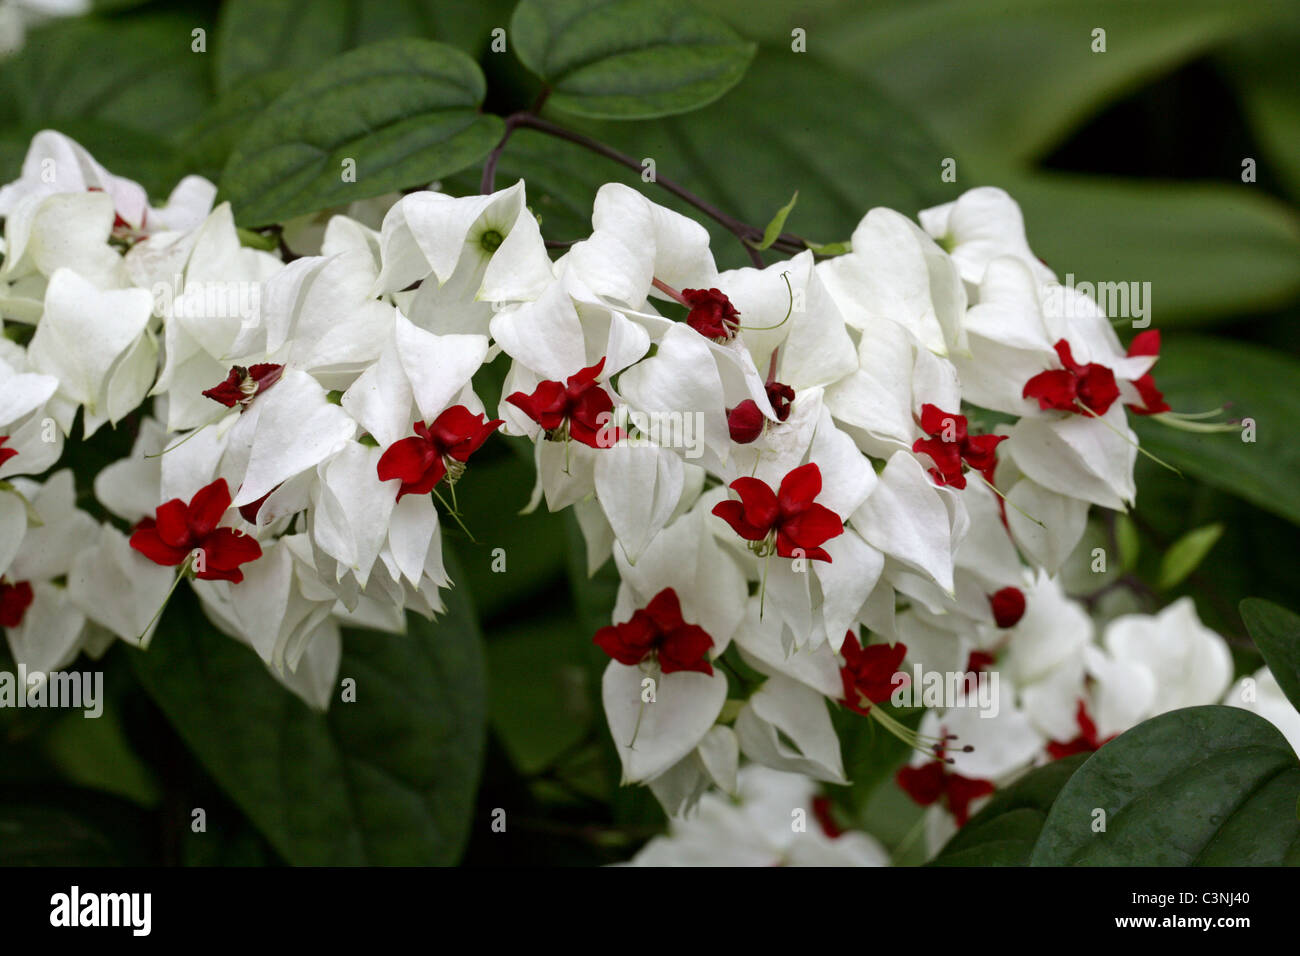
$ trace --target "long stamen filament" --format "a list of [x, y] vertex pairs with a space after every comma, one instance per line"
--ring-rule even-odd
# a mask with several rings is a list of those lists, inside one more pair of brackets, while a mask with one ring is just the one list
[[1074, 402], [1078, 408], [1098, 421], [1127, 443], [1133, 446], [1137, 451], [1163, 467], [1183, 478], [1182, 472], [1174, 466], [1168, 463], [1141, 447], [1139, 443], [1125, 435], [1077, 398]]

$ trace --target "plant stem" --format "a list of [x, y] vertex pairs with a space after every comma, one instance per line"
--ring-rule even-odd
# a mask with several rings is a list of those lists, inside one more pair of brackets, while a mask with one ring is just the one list
[[[643, 164], [631, 156], [585, 135], [557, 125], [536, 115], [537, 105], [532, 109], [515, 113], [506, 118], [504, 135], [485, 162], [480, 192], [487, 194], [493, 190], [496, 169], [501, 153], [516, 129], [521, 127], [533, 129], [551, 136], [577, 145], [638, 173], [643, 172]], [[752, 243], [762, 238], [763, 230], [733, 217], [671, 179], [656, 174], [654, 183], [711, 218], [737, 237], [745, 247], [754, 267], [762, 268], [764, 264], [760, 253]], [[782, 233], [773, 244], [772, 248], [785, 252], [800, 252], [808, 247], [804, 239], [789, 233]]]

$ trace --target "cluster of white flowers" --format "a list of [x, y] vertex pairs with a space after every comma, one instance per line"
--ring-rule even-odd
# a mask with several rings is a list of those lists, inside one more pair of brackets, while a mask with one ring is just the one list
[[[0, 618], [17, 659], [49, 671], [113, 638], [146, 643], [180, 568], [216, 626], [255, 649], [284, 683], [323, 709], [337, 680], [341, 623], [401, 632], [407, 608], [429, 616], [443, 609], [442, 521], [454, 514], [456, 482], [473, 482], [472, 455], [495, 430], [533, 443], [538, 478], [531, 506], [575, 510], [592, 572], [612, 557], [622, 578], [613, 620], [593, 638], [611, 657], [601, 690], [626, 783], [647, 783], [670, 813], [682, 814], [709, 788], [741, 789], [740, 759], [838, 784], [846, 778], [828, 700], [908, 736], [882, 709], [899, 670], [1000, 673], [998, 716], [951, 701], [926, 716], [912, 791], [960, 818], [985, 789], [949, 781], [1001, 782], [1059, 748], [1096, 741], [1173, 706], [1221, 699], [1232, 677], [1227, 651], [1182, 602], [1158, 618], [1121, 619], [1095, 644], [1091, 621], [1055, 579], [1082, 536], [1091, 505], [1123, 510], [1133, 502], [1137, 441], [1126, 416], [1167, 410], [1151, 377], [1159, 335], [1145, 331], [1125, 351], [1100, 307], [1056, 278], [1028, 249], [1019, 208], [1003, 191], [981, 187], [912, 221], [884, 207], [868, 211], [853, 234], [850, 253], [817, 261], [809, 251], [769, 266], [718, 272], [704, 227], [617, 183], [595, 197], [592, 233], [552, 262], [521, 182], [493, 194], [458, 199], [427, 190], [389, 199], [381, 221], [334, 215], [317, 235], [318, 254], [292, 258], [246, 246], [211, 184], [190, 176], [156, 209], [139, 186], [110, 174], [67, 137], [45, 131], [34, 139], [20, 179], [0, 190], [5, 229], [0, 294]], [[32, 481], [56, 465], [80, 409], [83, 436], [137, 411], [134, 453], [94, 476], [94, 497], [124, 524], [99, 523], [78, 508], [71, 471]], [[502, 396], [474, 394], [474, 373], [503, 354], [510, 361]], [[718, 660], [732, 643], [761, 682], [729, 676]]]

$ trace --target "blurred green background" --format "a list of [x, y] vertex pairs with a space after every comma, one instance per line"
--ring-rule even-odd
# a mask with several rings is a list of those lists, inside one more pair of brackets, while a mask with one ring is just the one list
[[[1081, 280], [1151, 282], [1153, 324], [1165, 338], [1156, 378], [1175, 410], [1196, 412], [1226, 404], [1229, 417], [1255, 419], [1258, 439], [1174, 432], [1154, 421], [1138, 423], [1144, 445], [1184, 471], [1180, 478], [1140, 458], [1131, 565], [1153, 586], [1152, 607], [1191, 593], [1204, 620], [1229, 638], [1244, 670], [1259, 666], [1235, 607], [1250, 594], [1294, 606], [1300, 571], [1300, 444], [1293, 440], [1300, 410], [1300, 82], [1300, 3], [1269, 0], [897, 0], [893, 2], [710, 0], [703, 3], [763, 47], [741, 84], [704, 110], [666, 119], [618, 124], [546, 115], [618, 146], [747, 222], [764, 223], [798, 190], [788, 230], [821, 242], [846, 239], [865, 210], [883, 204], [911, 215], [978, 185], [1002, 185], [1023, 205], [1031, 247], [1060, 274]], [[470, 50], [489, 77], [488, 110], [504, 114], [532, 103], [539, 86], [512, 55], [490, 52], [489, 31], [509, 24], [511, 2], [237, 0], [229, 3], [109, 3], [94, 17], [54, 23], [31, 34], [25, 50], [0, 64], [0, 179], [14, 178], [33, 131], [52, 126], [78, 139], [112, 171], [138, 179], [160, 197], [187, 171], [217, 179], [247, 117], [305, 71], [337, 52], [390, 35], [428, 36]], [[626, 858], [663, 820], [647, 790], [618, 788], [617, 764], [601, 714], [598, 682], [605, 660], [589, 637], [607, 619], [615, 583], [608, 568], [589, 581], [574, 519], [545, 513], [516, 517], [533, 487], [530, 458], [495, 440], [477, 456], [459, 498], [478, 545], [460, 537], [453, 542], [484, 638], [487, 695], [483, 774], [468, 834], [467, 864], [594, 863]], [[30, 835], [26, 860], [298, 863], [322, 858], [246, 818], [251, 793], [232, 784], [241, 769], [198, 760], [138, 686], [148, 669], [114, 651], [104, 660], [114, 701], [105, 721], [0, 712], [0, 827]], [[497, 170], [498, 187], [523, 176], [548, 240], [573, 240], [588, 230], [592, 195], [601, 181], [621, 178], [671, 206], [675, 200], [575, 148], [524, 129], [512, 139]], [[894, 844], [915, 812], [877, 784], [903, 755], [884, 742], [848, 736], [846, 758], [856, 782], [840, 807]], [[1215, 523], [1223, 533], [1196, 572], [1172, 588], [1157, 589], [1162, 554], [1185, 533]], [[210, 807], [222, 840], [195, 839], [183, 824], [191, 806]], [[719, 233], [714, 246], [722, 268], [745, 262], [740, 245]], [[478, 171], [469, 169], [443, 184], [450, 191], [477, 192]], [[493, 834], [487, 822], [496, 807], [509, 808], [509, 840]], [[491, 573], [491, 551], [506, 548], [509, 573]], [[385, 841], [402, 837], [380, 834], [367, 858], [386, 861]], [[208, 53], [190, 52], [194, 29], [206, 30]], [[956, 183], [939, 178], [947, 158], [956, 159]], [[458, 719], [481, 719], [482, 702], [468, 705]], [[802, 30], [807, 52], [791, 50], [794, 30]], [[1094, 52], [1096, 29], [1105, 30], [1105, 52]]]

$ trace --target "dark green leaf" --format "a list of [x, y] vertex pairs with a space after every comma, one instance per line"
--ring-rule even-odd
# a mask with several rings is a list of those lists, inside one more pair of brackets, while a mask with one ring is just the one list
[[1276, 604], [1256, 598], [1249, 598], [1241, 602], [1240, 610], [1248, 630], [1277, 682], [1292, 704], [1300, 710], [1300, 616]]
[[216, 632], [189, 598], [179, 598], [147, 652], [132, 652], [132, 662], [142, 683], [210, 773], [289, 863], [303, 865], [406, 865], [455, 863], [466, 843], [483, 751], [485, 716], [485, 692], [480, 640], [467, 595], [460, 588], [447, 595], [448, 613], [433, 624], [411, 615], [407, 635], [346, 631], [340, 677], [356, 680], [356, 702], [333, 701], [327, 714], [316, 713], [276, 682], [250, 649]]
[[1026, 866], [1049, 812], [1061, 789], [1088, 757], [1084, 753], [1061, 759], [1033, 770], [1010, 787], [996, 792], [986, 805], [959, 830], [932, 861], [930, 865], [949, 866], [1002, 865]]
[[170, 140], [184, 124], [204, 110], [212, 95], [205, 54], [192, 52], [192, 30], [207, 27], [205, 19], [190, 14], [166, 13], [107, 20], [91, 17], [54, 23], [32, 34], [22, 52], [2, 65], [3, 86], [21, 115], [20, 122], [63, 131], [66, 120], [85, 119], [151, 133]]
[[[829, 795], [848, 810], [855, 819], [861, 816], [876, 790], [891, 777], [907, 760], [911, 753], [909, 746], [889, 732], [874, 719], [866, 718], [843, 707], [832, 708], [832, 719], [841, 747], [846, 775], [851, 785], [847, 788], [830, 788]], [[922, 709], [909, 712], [894, 712], [895, 719], [908, 728], [915, 730], [924, 714]]]
[[1232, 313], [1277, 307], [1292, 300], [1300, 290], [1300, 232], [1292, 209], [1251, 186], [1121, 180], [1046, 172], [997, 176], [988, 181], [1006, 189], [1023, 207], [1029, 244], [1064, 280], [1072, 273], [1075, 282], [1150, 282], [1149, 293], [1142, 293], [1146, 318], [1167, 331], [1173, 324], [1202, 324]]
[[214, 181], [218, 180], [231, 153], [242, 139], [253, 119], [288, 88], [294, 79], [301, 75], [299, 71], [284, 70], [259, 74], [225, 92], [187, 128], [181, 139], [183, 156], [188, 172], [203, 175]]
[[[808, 28], [808, 50], [826, 56], [861, 77], [869, 79], [930, 119], [939, 133], [967, 153], [1018, 161], [1036, 158], [1106, 102], [1145, 79], [1193, 58], [1217, 43], [1260, 24], [1281, 21], [1294, 13], [1287, 0], [1265, 0], [1245, 5], [1229, 0], [1089, 0], [995, 0], [976, 4], [965, 0], [881, 0], [855, 6], [846, 14], [842, 6], [828, 7], [824, 16], [798, 23]], [[1094, 29], [1105, 29], [1106, 52], [1094, 52]], [[743, 17], [748, 3], [737, 5], [734, 0], [712, 0], [737, 7]]]
[[[718, 102], [693, 114], [641, 123], [582, 123], [581, 131], [618, 147], [638, 161], [654, 159], [656, 176], [674, 181], [748, 223], [764, 223], [795, 188], [800, 199], [790, 228], [801, 235], [848, 236], [868, 209], [882, 204], [911, 213], [956, 197], [957, 188], [939, 181], [938, 166], [944, 154], [917, 120], [861, 82], [853, 82], [809, 56], [764, 50], [742, 83]], [[750, 264], [743, 247], [731, 234], [699, 212], [634, 172], [537, 131], [522, 128], [510, 139], [498, 165], [498, 186], [526, 178], [529, 204], [541, 217], [545, 236], [566, 241], [588, 234], [594, 193], [605, 182], [620, 181], [639, 189], [650, 199], [688, 214], [711, 229], [714, 254], [721, 269]], [[477, 177], [462, 176], [455, 179], [461, 192], [477, 191]]]
[[288, 69], [300, 75], [332, 56], [377, 40], [403, 37], [436, 39], [475, 53], [493, 27], [504, 28], [511, 5], [499, 0], [476, 0], [471, 4], [450, 4], [435, 0], [385, 0], [381, 3], [364, 0], [228, 0], [222, 5], [214, 51], [217, 88], [229, 89], [265, 72]]
[[1157, 421], [1134, 422], [1143, 447], [1193, 477], [1300, 524], [1300, 500], [1294, 493], [1295, 475], [1300, 472], [1300, 445], [1293, 440], [1294, 423], [1300, 420], [1300, 361], [1241, 342], [1180, 334], [1166, 337], [1159, 362], [1154, 369], [1155, 379], [1174, 411], [1199, 412], [1228, 404], [1228, 417], [1235, 419], [1251, 418], [1255, 423], [1255, 441], [1244, 441], [1242, 431], [1209, 434], [1177, 430]]
[[597, 118], [644, 119], [694, 110], [718, 98], [740, 80], [755, 52], [755, 45], [745, 41], [719, 18], [674, 0], [521, 0], [512, 18], [510, 32], [519, 59], [551, 88], [550, 105], [570, 113]]
[[[1300, 763], [1280, 732], [1264, 719], [1242, 709], [1204, 705], [1166, 713], [1138, 725], [1100, 749], [1070, 778], [1052, 807], [1030, 860], [1033, 865], [1164, 866], [1200, 866], [1300, 864], [1300, 824], [1293, 811], [1300, 786]], [[1099, 809], [1104, 812], [1105, 831], [1093, 832]]]
[[[290, 88], [255, 119], [227, 162], [221, 184], [242, 225], [258, 226], [428, 182], [468, 166], [484, 156], [502, 136], [502, 120], [479, 112], [486, 85], [478, 66], [466, 54], [443, 44], [420, 40], [388, 40], [342, 54]], [[356, 181], [348, 182], [351, 167]]]

